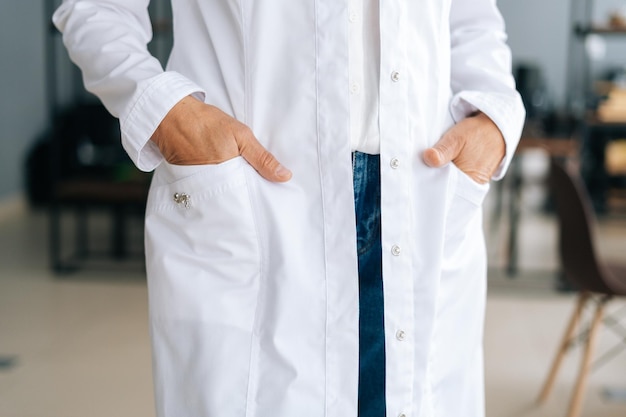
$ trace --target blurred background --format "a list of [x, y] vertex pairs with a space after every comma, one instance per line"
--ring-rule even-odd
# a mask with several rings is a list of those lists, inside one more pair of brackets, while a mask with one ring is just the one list
[[[142, 234], [142, 217], [150, 175], [136, 171], [120, 147], [118, 125], [82, 87], [80, 73], [70, 62], [57, 34], [49, 19], [59, 0], [3, 0], [0, 4], [0, 118], [0, 417], [154, 416]], [[505, 180], [494, 184], [487, 198], [484, 222], [489, 256], [488, 299], [485, 333], [486, 410], [488, 417], [581, 415], [599, 417], [626, 416], [626, 307], [618, 286], [607, 285], [602, 292], [614, 298], [593, 297], [598, 302], [583, 310], [577, 331], [565, 346], [561, 369], [551, 386], [551, 395], [539, 405], [538, 400], [583, 285], [572, 281], [572, 269], [559, 251], [561, 209], [557, 210], [550, 184], [551, 160], [564, 162], [578, 175], [585, 190], [583, 201], [589, 206], [592, 233], [582, 238], [595, 243], [595, 258], [588, 262], [599, 267], [590, 279], [614, 279], [604, 264], [626, 263], [626, 0], [497, 0], [506, 23], [515, 66], [514, 72], [529, 115], [516, 157]], [[150, 50], [164, 63], [171, 45], [168, 2], [153, 0], [149, 8], [155, 28]], [[596, 327], [591, 325], [596, 305], [606, 305]]]

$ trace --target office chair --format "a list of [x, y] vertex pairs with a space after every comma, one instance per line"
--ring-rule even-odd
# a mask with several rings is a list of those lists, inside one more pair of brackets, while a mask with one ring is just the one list
[[[594, 245], [593, 230], [595, 219], [590, 199], [580, 177], [572, 174], [563, 164], [553, 159], [551, 163], [549, 183], [557, 214], [559, 226], [559, 253], [562, 268], [566, 278], [579, 292], [577, 303], [568, 325], [549, 373], [538, 399], [539, 404], [545, 402], [552, 388], [566, 351], [582, 336], [585, 344], [583, 358], [570, 402], [567, 417], [578, 417], [581, 410], [587, 378], [590, 370], [596, 337], [604, 316], [604, 308], [609, 301], [616, 296], [626, 296], [626, 265], [605, 262], [598, 258]], [[579, 335], [574, 335], [583, 310], [588, 303], [596, 305], [590, 327]]]

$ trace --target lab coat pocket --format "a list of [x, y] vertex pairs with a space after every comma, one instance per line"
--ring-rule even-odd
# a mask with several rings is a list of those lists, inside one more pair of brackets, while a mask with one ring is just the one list
[[462, 198], [463, 198], [477, 206], [481, 206], [490, 187], [490, 183], [482, 184], [478, 183], [455, 165], [451, 163], [452, 169], [452, 175], [455, 180], [455, 194]]
[[446, 251], [450, 256], [468, 237], [468, 232], [475, 230], [471, 228], [477, 220], [479, 223], [482, 219], [482, 204], [490, 187], [489, 183], [485, 184], [479, 184], [453, 164], [450, 164], [450, 183], [451, 195], [446, 223]]
[[[259, 242], [248, 178], [256, 172], [239, 156], [220, 165], [180, 166], [165, 165], [158, 170], [149, 197], [146, 214], [146, 242], [149, 295], [157, 396], [173, 415], [244, 415], [250, 356], [260, 277], [260, 257]], [[200, 408], [188, 409], [190, 403]]]

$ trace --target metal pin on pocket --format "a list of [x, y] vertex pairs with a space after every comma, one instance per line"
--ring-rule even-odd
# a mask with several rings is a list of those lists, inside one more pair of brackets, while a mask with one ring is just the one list
[[183, 204], [186, 209], [190, 208], [191, 204], [191, 196], [184, 193], [175, 193], [173, 197], [174, 201], [178, 204]]

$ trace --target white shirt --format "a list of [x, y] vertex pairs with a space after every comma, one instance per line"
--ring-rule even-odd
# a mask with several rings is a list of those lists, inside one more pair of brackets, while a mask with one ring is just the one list
[[378, 109], [379, 103], [380, 53], [379, 2], [372, 0], [350, 0], [349, 13], [349, 44], [350, 100], [350, 135], [352, 149], [362, 152], [372, 154], [380, 153], [379, 113]]

